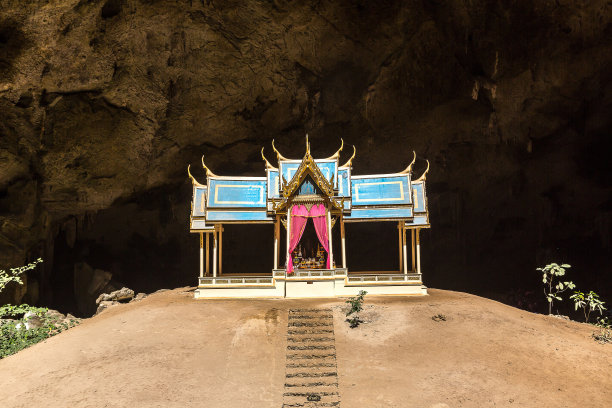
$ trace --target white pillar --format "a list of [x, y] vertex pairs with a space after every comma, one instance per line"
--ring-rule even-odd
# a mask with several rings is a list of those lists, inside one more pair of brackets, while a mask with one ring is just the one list
[[218, 259], [219, 265], [219, 275], [222, 275], [222, 240], [223, 226], [221, 223], [219, 226], [219, 239], [218, 237], [219, 243], [219, 261]]
[[206, 269], [205, 267], [206, 276], [208, 276], [210, 275], [209, 266], [210, 263], [209, 258], [210, 258], [209, 253], [209, 243], [210, 233], [206, 233]]
[[420, 255], [420, 229], [416, 229], [416, 263], [417, 273], [421, 274]]
[[342, 261], [342, 266], [343, 268], [347, 268], [346, 263], [346, 258], [345, 237], [345, 229], [343, 215], [340, 216], [341, 236], [341, 241]]
[[280, 220], [279, 216], [276, 216], [276, 221], [274, 227], [274, 256], [273, 269], [278, 269], [278, 265], [279, 239], [279, 226]]
[[287, 211], [286, 232], [286, 265], [285, 269], [287, 270], [288, 266], [289, 266], [289, 262], [291, 262], [289, 249], [290, 247], [290, 242], [291, 220], [291, 207], [288, 207]]
[[400, 273], [402, 272], [403, 258], [402, 240], [401, 221], [400, 221], [397, 226], [398, 230], [398, 240], [399, 260], [399, 265], [398, 269]]
[[199, 258], [200, 264], [199, 277], [202, 278], [204, 273], [204, 264], [203, 266], [204, 258], [203, 238], [203, 234], [204, 233], [200, 232], [200, 252], [200, 260]]
[[406, 230], [404, 226], [402, 226], [402, 234], [403, 240], [402, 238], [403, 248], [403, 270], [404, 274], [407, 274], [408, 270], [407, 269], [407, 254], [406, 235]]
[[328, 208], [327, 215], [328, 236], [329, 244], [328, 242], [329, 248], [329, 254], [328, 254], [330, 261], [330, 268], [333, 269], [334, 267], [334, 260], [333, 256], [332, 239], [331, 230], [332, 232], [331, 221], [331, 214]]
[[213, 234], [213, 277], [217, 277], [217, 248], [218, 244], [217, 233], [217, 227], [216, 225]]
[[411, 251], [412, 249], [411, 264], [412, 264], [411, 269], [412, 273], [416, 273], [416, 268], [415, 249], [415, 230], [411, 228]]

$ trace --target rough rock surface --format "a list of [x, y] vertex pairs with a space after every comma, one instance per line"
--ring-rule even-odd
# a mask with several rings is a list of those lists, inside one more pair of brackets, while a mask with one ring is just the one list
[[128, 288], [124, 288], [120, 289], [121, 290], [114, 291], [108, 294], [104, 293], [99, 296], [96, 301], [96, 304], [99, 304], [104, 301], [109, 301], [124, 302], [132, 300], [134, 297], [134, 291]]
[[[263, 167], [258, 151], [273, 139], [286, 156], [301, 157], [305, 132], [310, 134], [314, 155], [331, 155], [341, 138], [357, 147], [356, 173], [401, 171], [415, 149], [418, 155], [417, 176], [424, 168], [424, 157], [432, 161], [428, 190], [433, 229], [423, 234], [423, 262], [427, 285], [475, 290], [534, 287], [539, 283], [533, 268], [552, 261], [567, 261], [582, 273], [576, 279], [594, 289], [612, 288], [610, 265], [612, 213], [611, 183], [612, 37], [610, 4], [606, 0], [509, 2], [488, 0], [411, 2], [396, 0], [344, 2], [318, 1], [196, 1], [186, 2], [123, 0], [0, 0], [0, 265], [17, 265], [41, 255], [46, 261], [27, 281], [37, 285], [41, 301], [68, 307], [74, 285], [73, 265], [83, 261], [111, 273], [129, 286], [149, 293], [160, 287], [194, 283], [197, 272], [197, 239], [187, 233], [191, 186], [184, 169], [205, 153], [208, 165], [219, 174], [262, 175]], [[271, 243], [257, 237], [271, 235], [271, 230], [252, 228], [239, 237], [228, 227], [226, 271], [253, 268], [253, 255], [263, 259], [260, 271], [269, 270]], [[354, 228], [353, 234], [369, 233], [379, 239], [349, 240], [349, 263], [371, 267], [370, 262], [395, 264], [394, 228]], [[202, 180], [203, 172], [194, 167], [193, 174]], [[261, 247], [245, 248], [257, 240]]]

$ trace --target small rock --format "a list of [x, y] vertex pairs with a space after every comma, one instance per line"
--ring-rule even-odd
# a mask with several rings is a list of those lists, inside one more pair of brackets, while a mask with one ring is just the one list
[[41, 318], [34, 313], [32, 312], [28, 312], [24, 314], [24, 320], [26, 329], [28, 330], [36, 328], [39, 328], [43, 326], [43, 322]]
[[147, 294], [145, 293], [138, 293], [130, 302], [130, 303], [132, 302], [139, 301], [147, 297]]
[[100, 302], [96, 312], [95, 314], [97, 315], [108, 308], [116, 305], [120, 304], [120, 303], [116, 301], [104, 300]]
[[108, 294], [104, 293], [99, 296], [96, 301], [96, 304], [100, 305], [103, 301], [113, 301], [122, 302], [128, 301], [134, 298], [134, 291], [128, 288], [124, 287], [124, 288], [112, 292]]

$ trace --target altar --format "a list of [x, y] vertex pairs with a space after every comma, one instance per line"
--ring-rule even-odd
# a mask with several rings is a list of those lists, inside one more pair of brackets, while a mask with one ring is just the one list
[[[217, 176], [207, 167], [202, 157], [202, 165], [206, 175], [206, 183], [197, 182], [188, 165], [187, 172], [192, 182], [193, 192], [189, 229], [200, 236], [200, 266], [196, 298], [242, 297], [316, 297], [353, 296], [360, 290], [367, 290], [369, 294], [392, 295], [423, 295], [428, 293], [422, 281], [420, 258], [420, 230], [430, 227], [425, 188], [426, 176], [430, 165], [419, 178], [413, 181], [412, 168], [416, 160], [416, 153], [406, 169], [398, 173], [375, 175], [352, 175], [352, 164], [357, 152], [353, 146], [353, 153], [346, 163], [339, 165], [339, 160], [344, 144], [330, 157], [319, 159], [313, 158], [306, 137], [306, 152], [302, 159], [287, 159], [272, 145], [278, 164], [274, 167], [267, 159], [262, 148], [262, 157], [265, 167], [265, 177], [243, 177]], [[345, 222], [395, 222], [398, 230], [398, 270], [385, 271], [350, 273], [347, 264]], [[270, 254], [275, 261], [270, 275], [254, 276], [238, 271], [222, 272], [223, 224], [251, 224], [255, 223], [272, 224], [274, 228], [274, 244]], [[334, 242], [333, 228], [340, 228], [340, 242]], [[281, 243], [281, 227], [285, 232], [285, 242]]]

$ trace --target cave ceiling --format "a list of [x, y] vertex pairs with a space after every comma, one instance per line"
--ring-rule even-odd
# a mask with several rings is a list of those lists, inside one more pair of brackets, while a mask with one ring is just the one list
[[[328, 156], [337, 149], [340, 139], [358, 149], [353, 171], [357, 174], [400, 171], [411, 161], [413, 149], [417, 154], [417, 174], [431, 161], [428, 190], [432, 228], [424, 237], [424, 271], [436, 286], [458, 288], [493, 280], [497, 270], [505, 276], [531, 276], [534, 266], [563, 259], [600, 270], [591, 283], [611, 282], [610, 258], [612, 217], [611, 175], [612, 85], [612, 33], [610, 4], [605, 1], [422, 1], [193, 1], [79, 0], [35, 1], [0, 0], [0, 265], [15, 265], [39, 256], [47, 257], [46, 271], [52, 274], [55, 241], [61, 239], [77, 253], [70, 261], [84, 260], [118, 272], [126, 281], [136, 268], [132, 247], [162, 258], [177, 283], [195, 284], [197, 239], [188, 234], [190, 187], [186, 166], [202, 181], [205, 172], [197, 164], [204, 153], [209, 167], [217, 174], [261, 176], [265, 168], [259, 152], [273, 140], [286, 157], [302, 157], [305, 133], [309, 134], [314, 156]], [[95, 249], [106, 257], [106, 262], [88, 258]]]

